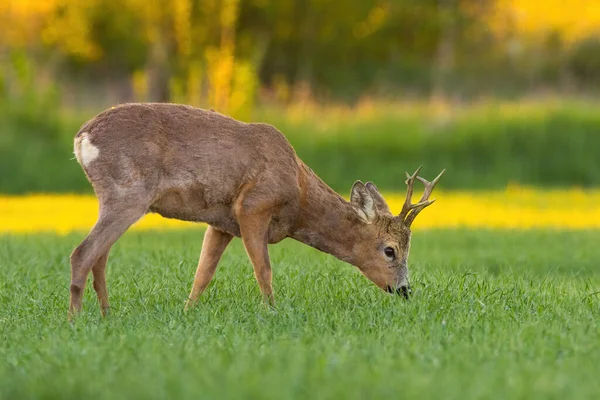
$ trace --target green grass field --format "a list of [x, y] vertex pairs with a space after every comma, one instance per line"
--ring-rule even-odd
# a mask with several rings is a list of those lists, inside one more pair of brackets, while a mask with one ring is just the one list
[[414, 233], [410, 262], [415, 296], [408, 302], [381, 292], [350, 266], [291, 240], [271, 247], [277, 308], [275, 312], [263, 308], [250, 265], [238, 239], [228, 248], [216, 277], [197, 308], [185, 315], [182, 308], [192, 281], [202, 238], [200, 229], [177, 232], [127, 233], [114, 248], [109, 261], [108, 282], [113, 314], [102, 320], [91, 285], [87, 287], [83, 313], [73, 326], [66, 322], [69, 279], [68, 255], [84, 235], [0, 236], [0, 399], [54, 398], [127, 399], [235, 398], [256, 399], [318, 398], [325, 399], [406, 398], [473, 399], [596, 398], [600, 392], [600, 304], [599, 233], [591, 232], [424, 231]]

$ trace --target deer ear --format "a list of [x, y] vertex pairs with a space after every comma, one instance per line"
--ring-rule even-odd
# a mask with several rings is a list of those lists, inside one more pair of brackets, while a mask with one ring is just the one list
[[356, 181], [353, 186], [351, 192], [351, 202], [360, 218], [369, 223], [376, 219], [377, 215], [378, 215], [376, 206], [374, 201], [369, 191], [361, 181]]
[[365, 186], [371, 195], [373, 199], [380, 214], [388, 214], [389, 216], [393, 216], [390, 209], [385, 200], [375, 185], [371, 182], [367, 182]]

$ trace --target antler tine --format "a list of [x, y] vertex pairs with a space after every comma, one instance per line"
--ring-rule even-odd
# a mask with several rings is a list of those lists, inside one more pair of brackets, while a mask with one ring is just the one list
[[410, 227], [412, 223], [420, 211], [421, 211], [426, 207], [432, 204], [436, 199], [429, 200], [429, 196], [430, 196], [434, 188], [443, 174], [447, 171], [444, 169], [433, 181], [429, 182], [420, 176], [416, 178], [424, 184], [424, 192], [418, 204], [414, 205], [412, 208], [412, 212], [406, 217], [405, 222], [406, 226]]
[[424, 191], [423, 195], [420, 201], [421, 202], [422, 202], [429, 199], [428, 198], [431, 193], [441, 177], [444, 173], [446, 171], [445, 169], [441, 171], [441, 173], [431, 182], [429, 182], [423, 178], [419, 176], [416, 178], [423, 183], [425, 188]]
[[407, 172], [405, 172], [407, 178], [405, 182], [407, 185], [407, 193], [405, 201], [401, 212], [398, 217], [402, 220], [406, 217], [410, 210], [414, 208], [417, 205], [412, 204], [412, 197], [415, 179], [417, 179], [422, 166], [419, 166], [415, 172], [411, 175]]

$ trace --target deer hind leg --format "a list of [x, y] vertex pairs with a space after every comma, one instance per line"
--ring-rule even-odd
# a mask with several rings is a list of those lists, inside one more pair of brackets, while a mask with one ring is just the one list
[[224, 251], [233, 238], [230, 234], [222, 232], [210, 226], [206, 229], [199, 261], [190, 295], [185, 307], [186, 311], [197, 302], [198, 297], [206, 288], [212, 279], [216, 270], [219, 261]]
[[100, 257], [92, 269], [93, 277], [93, 286], [96, 292], [98, 300], [99, 305], [101, 310], [102, 316], [106, 316], [109, 310], [109, 306], [108, 295], [106, 284], [106, 277], [105, 273], [108, 256], [110, 249]]
[[113, 201], [109, 204], [101, 201], [99, 218], [89, 234], [70, 256], [71, 266], [71, 278], [69, 315], [70, 319], [82, 309], [82, 299], [87, 278], [90, 270], [94, 270], [94, 285], [102, 308], [108, 307], [108, 298], [106, 289], [105, 274], [106, 258], [111, 247], [122, 234], [135, 222], [144, 215], [147, 209], [145, 202], [141, 202], [137, 199], [130, 199], [117, 202]]

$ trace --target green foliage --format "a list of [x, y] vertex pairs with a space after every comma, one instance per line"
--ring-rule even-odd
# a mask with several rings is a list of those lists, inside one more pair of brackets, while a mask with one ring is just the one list
[[[13, 193], [24, 193], [34, 191], [55, 191], [66, 192], [85, 188], [87, 183], [84, 176], [75, 168], [77, 164], [73, 160], [72, 139], [79, 127], [78, 122], [72, 118], [67, 118], [57, 111], [58, 93], [55, 87], [40, 88], [23, 80], [20, 93], [10, 99], [0, 96], [0, 192]], [[22, 71], [26, 71], [25, 62]]]
[[[49, 0], [18, 7], [18, 0], [11, 0], [4, 14], [0, 5], [0, 44], [9, 52], [24, 49], [37, 68], [71, 86], [76, 76], [81, 91], [99, 82], [122, 85], [121, 100], [133, 98], [127, 80], [144, 70], [149, 76], [149, 96], [152, 101], [172, 101], [184, 92], [188, 103], [201, 96], [204, 106], [223, 108], [214, 102], [209, 92], [222, 90], [213, 86], [230, 86], [233, 71], [227, 64], [233, 63], [251, 64], [255, 80], [263, 88], [274, 88], [279, 81], [291, 87], [295, 97], [302, 97], [299, 88], [308, 87], [318, 98], [354, 101], [365, 94], [397, 98], [405, 93], [427, 95], [444, 91], [463, 96], [477, 95], [491, 91], [498, 93], [521, 93], [542, 87], [561, 89], [561, 80], [555, 77], [568, 69], [566, 58], [573, 44], [563, 39], [569, 36], [566, 31], [555, 31], [556, 46], [545, 48], [546, 33], [533, 40], [525, 32], [510, 30], [521, 9], [511, 7], [496, 15], [504, 2], [489, 0], [346, 0], [343, 8], [335, 1], [308, 0], [174, 0], [169, 2], [133, 0], [114, 1], [98, 0], [82, 3], [76, 0]], [[537, 17], [550, 29], [560, 11], [556, 4]], [[203, 89], [179, 84], [195, 74], [202, 74]], [[582, 16], [584, 25], [593, 27], [591, 16]], [[226, 67], [211, 74], [211, 63]], [[592, 57], [598, 54], [596, 47], [583, 52]], [[576, 74], [585, 58], [574, 62]], [[221, 53], [214, 61], [210, 56], [216, 50]], [[96, 89], [98, 96], [105, 97], [106, 91]], [[586, 37], [594, 37], [595, 33], [590, 27]], [[178, 89], [169, 93], [169, 87]]]
[[190, 230], [185, 232], [129, 233], [114, 247], [109, 263], [108, 281], [113, 313], [105, 320], [101, 319], [91, 284], [87, 287], [83, 313], [72, 327], [66, 321], [69, 279], [68, 254], [84, 236], [76, 233], [65, 237], [50, 235], [0, 236], [0, 398], [125, 399], [186, 398], [337, 399], [392, 398], [444, 399], [517, 398], [538, 399], [595, 398], [599, 390], [598, 311], [600, 307], [597, 232], [554, 232], [431, 231], [414, 233], [410, 264], [415, 295], [409, 302], [383, 293], [348, 265], [291, 240], [271, 247], [278, 312], [270, 312], [261, 305], [260, 294], [241, 243], [235, 240], [226, 252], [215, 278], [196, 309], [184, 315], [183, 309], [201, 245], [201, 231]]
[[[600, 117], [593, 104], [578, 103], [557, 105], [542, 103], [531, 106], [509, 105], [459, 109], [443, 119], [431, 115], [426, 107], [410, 112], [395, 111], [393, 107], [367, 117], [337, 117], [327, 111], [297, 119], [289, 112], [278, 109], [264, 109], [255, 114], [253, 120], [273, 123], [287, 136], [301, 158], [335, 189], [345, 194], [356, 179], [371, 180], [384, 190], [404, 190], [404, 171], [425, 165], [424, 174], [432, 176], [443, 168], [449, 169], [441, 185], [445, 188], [470, 188], [475, 189], [502, 188], [511, 183], [545, 186], [596, 186], [600, 181], [600, 166], [597, 155], [600, 144]], [[3, 102], [0, 108], [0, 193], [53, 192], [90, 192], [91, 188], [72, 154], [72, 139], [82, 123], [93, 114], [75, 117], [56, 113], [50, 98], [44, 102]]]
[[[308, 95], [321, 99], [352, 102], [366, 95], [390, 98], [444, 94], [469, 98], [491, 93], [504, 96], [519, 95], [542, 89], [560, 92], [571, 89], [573, 82], [579, 83], [578, 90], [593, 93], [587, 82], [597, 82], [599, 8], [590, 0], [581, 0], [569, 11], [557, 0], [540, 9], [536, 1], [466, 0], [345, 0], [342, 8], [337, 1], [309, 0], [183, 0], [163, 1], [57, 0], [33, 1], [6, 0], [0, 4], [0, 47], [3, 52], [24, 51], [42, 76], [51, 76], [72, 90], [92, 91], [99, 102], [117, 97], [122, 101], [140, 100], [129, 81], [142, 74], [147, 75], [147, 98], [153, 101], [174, 101], [183, 96], [187, 102], [231, 112], [227, 105], [240, 63], [243, 71], [249, 65], [253, 75], [250, 84], [238, 93], [254, 98], [260, 93], [283, 102]], [[292, 96], [272, 96], [283, 82]], [[252, 107], [252, 99], [248, 99], [240, 113]]]
[[568, 67], [570, 70], [575, 81], [581, 86], [592, 85], [596, 88], [600, 86], [600, 38], [595, 37], [584, 41], [575, 46], [569, 59]]
[[593, 108], [585, 111], [567, 107], [562, 109], [542, 111], [542, 116], [535, 111], [511, 117], [499, 113], [476, 111], [440, 126], [419, 118], [385, 116], [378, 120], [362, 123], [341, 124], [323, 135], [310, 135], [312, 126], [285, 130], [301, 158], [328, 182], [339, 190], [348, 190], [355, 179], [371, 180], [386, 190], [404, 190], [404, 170], [414, 170], [418, 165], [425, 165], [427, 175], [433, 176], [443, 168], [449, 169], [443, 180], [444, 188], [502, 188], [511, 182], [541, 186], [593, 186], [600, 183], [600, 168], [595, 149], [600, 148], [600, 118]]

